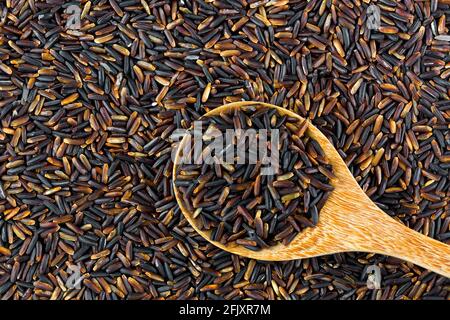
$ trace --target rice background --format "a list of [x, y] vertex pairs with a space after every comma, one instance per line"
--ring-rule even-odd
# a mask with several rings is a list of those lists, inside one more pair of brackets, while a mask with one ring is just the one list
[[[215, 248], [198, 236], [183, 218], [173, 195], [171, 183], [171, 133], [177, 128], [189, 128], [190, 123], [209, 110], [228, 102], [247, 100], [264, 101], [288, 108], [308, 118], [330, 138], [367, 194], [386, 212], [415, 230], [448, 243], [449, 233], [450, 63], [450, 43], [435, 38], [448, 32], [450, 8], [435, 1], [336, 1], [244, 1], [116, 1], [6, 0], [0, 2], [0, 293], [2, 299], [449, 299], [449, 280], [394, 258], [365, 253], [349, 253], [282, 263], [259, 262], [234, 256]], [[365, 270], [373, 264], [381, 268], [382, 280], [379, 291], [367, 288]], [[380, 30], [368, 30], [366, 13], [369, 4], [377, 4], [381, 12]], [[79, 6], [80, 29], [70, 31], [65, 24], [74, 17], [65, 11], [71, 5]], [[79, 267], [84, 279], [72, 288], [73, 264]]]

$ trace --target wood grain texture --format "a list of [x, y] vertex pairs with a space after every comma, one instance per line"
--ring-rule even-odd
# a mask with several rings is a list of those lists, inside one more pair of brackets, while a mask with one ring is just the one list
[[[231, 253], [255, 259], [269, 261], [281, 261], [299, 259], [350, 251], [370, 252], [393, 256], [413, 263], [450, 278], [450, 246], [416, 232], [390, 217], [375, 205], [359, 186], [337, 151], [325, 136], [313, 125], [309, 124], [307, 133], [321, 145], [331, 164], [336, 177], [331, 182], [335, 189], [320, 212], [319, 221], [317, 227], [304, 229], [287, 247], [281, 244], [257, 251], [253, 251], [237, 245], [225, 245], [211, 240], [208, 233], [198, 228], [196, 221], [186, 209], [181, 200], [182, 196], [174, 186], [176, 198], [182, 212], [190, 223], [199, 234], [216, 246]], [[209, 111], [205, 116], [217, 115], [232, 108], [244, 108], [257, 105], [278, 109], [280, 113], [303, 120], [300, 116], [288, 110], [269, 104], [251, 101], [231, 103]], [[180, 151], [187, 140], [186, 136], [181, 142], [176, 157], [173, 172], [173, 182], [176, 178], [177, 163], [180, 159]]]

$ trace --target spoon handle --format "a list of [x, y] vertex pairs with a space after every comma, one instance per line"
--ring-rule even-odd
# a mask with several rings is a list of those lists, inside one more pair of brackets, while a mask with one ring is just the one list
[[402, 231], [403, 240], [403, 244], [399, 247], [392, 248], [393, 254], [397, 255], [406, 260], [414, 263], [432, 271], [450, 278], [450, 246], [442, 242], [433, 239], [417, 232], [402, 225], [401, 224], [402, 229], [406, 228], [407, 230]]
[[370, 230], [366, 230], [372, 235], [367, 242], [359, 245], [363, 250], [393, 256], [415, 264], [450, 278], [450, 246], [442, 242], [433, 239], [415, 231], [398, 222], [377, 208], [378, 214], [373, 213], [377, 218], [377, 224], [371, 224]]

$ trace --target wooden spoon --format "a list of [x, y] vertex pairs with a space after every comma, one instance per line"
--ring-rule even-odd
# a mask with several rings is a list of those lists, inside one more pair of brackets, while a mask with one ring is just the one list
[[[398, 222], [379, 209], [364, 192], [360, 187], [337, 151], [327, 138], [316, 127], [309, 123], [307, 133], [321, 145], [333, 169], [336, 178], [330, 182], [335, 188], [320, 212], [318, 225], [304, 230], [288, 245], [279, 244], [257, 251], [253, 251], [233, 243], [225, 245], [210, 239], [210, 232], [198, 228], [197, 221], [184, 206], [181, 200], [182, 196], [174, 185], [175, 195], [179, 206], [183, 214], [196, 231], [203, 237], [216, 246], [231, 253], [254, 259], [269, 261], [281, 261], [307, 258], [343, 252], [354, 251], [374, 253], [392, 256], [408, 261], [450, 278], [450, 246], [430, 238], [411, 229]], [[235, 108], [243, 108], [250, 106], [276, 108], [280, 114], [297, 118], [302, 121], [302, 117], [288, 110], [269, 104], [257, 102], [237, 102], [221, 106], [208, 112], [205, 117], [217, 115]], [[173, 181], [175, 181], [181, 150], [187, 139], [186, 135], [181, 142], [176, 154], [175, 163], [173, 171]]]

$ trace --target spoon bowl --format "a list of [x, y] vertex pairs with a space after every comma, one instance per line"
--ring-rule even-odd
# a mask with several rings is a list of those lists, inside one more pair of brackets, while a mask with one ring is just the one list
[[[216, 246], [231, 253], [254, 259], [269, 261], [282, 261], [300, 259], [351, 251], [368, 252], [393, 256], [413, 263], [443, 275], [450, 277], [450, 246], [432, 239], [409, 228], [384, 213], [362, 190], [337, 151], [329, 140], [313, 124], [309, 123], [306, 133], [319, 143], [333, 168], [334, 178], [329, 182], [334, 188], [319, 214], [319, 223], [314, 227], [303, 229], [288, 245], [278, 244], [258, 251], [254, 251], [233, 243], [224, 244], [210, 239], [210, 231], [200, 229], [197, 221], [183, 204], [182, 196], [175, 186], [176, 174], [184, 145], [187, 141], [187, 135], [181, 140], [176, 154], [173, 172], [174, 190], [178, 204], [183, 214], [194, 229], [204, 238]], [[245, 108], [252, 107], [277, 109], [279, 114], [288, 116], [303, 121], [302, 117], [286, 109], [266, 103], [248, 101], [227, 104], [212, 110], [203, 116], [207, 117], [227, 113], [237, 108]]]

